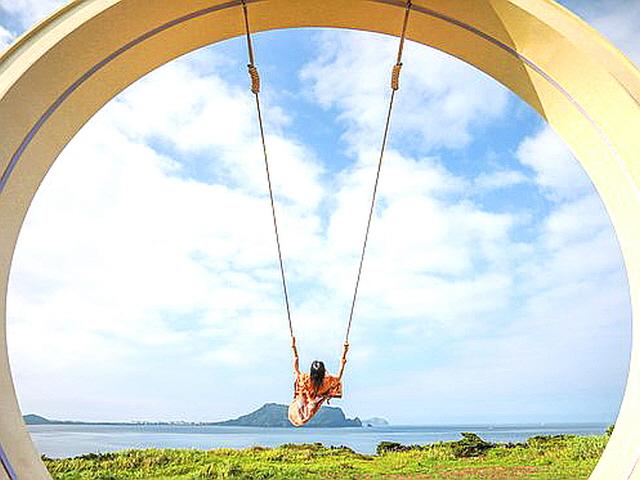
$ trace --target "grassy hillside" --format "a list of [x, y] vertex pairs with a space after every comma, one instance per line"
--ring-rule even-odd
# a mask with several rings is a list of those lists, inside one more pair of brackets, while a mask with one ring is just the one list
[[586, 479], [596, 464], [606, 444], [608, 436], [580, 437], [566, 435], [553, 437], [534, 437], [521, 444], [489, 444], [473, 434], [464, 434], [463, 440], [455, 442], [444, 442], [426, 446], [406, 446], [385, 442], [379, 445], [377, 455], [363, 455], [346, 448], [326, 448], [318, 444], [308, 445], [287, 445], [277, 448], [254, 448], [242, 450], [222, 449], [208, 451], [190, 450], [136, 450], [58, 460], [44, 459], [54, 478], [58, 480], [86, 479], [107, 480], [134, 479], [192, 480], [203, 479], [285, 479], [290, 480], [317, 479], [477, 479], [490, 480], [536, 479], [541, 480]]

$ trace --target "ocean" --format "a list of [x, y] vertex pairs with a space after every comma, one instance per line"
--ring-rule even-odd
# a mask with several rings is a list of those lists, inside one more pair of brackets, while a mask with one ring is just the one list
[[440, 441], [458, 440], [461, 432], [473, 432], [491, 442], [521, 442], [532, 436], [539, 435], [573, 434], [580, 435], [598, 435], [604, 433], [608, 424], [574, 424], [498, 425], [395, 426], [352, 428], [306, 428], [302, 429], [282, 428], [188, 426], [172, 426], [133, 425], [121, 426], [69, 425], [37, 425], [29, 426], [30, 433], [40, 453], [51, 458], [71, 457], [89, 453], [107, 452], [127, 449], [168, 448], [208, 449], [217, 448], [244, 448], [254, 446], [272, 447], [290, 443], [310, 443], [319, 442], [327, 446], [347, 446], [358, 452], [369, 454], [374, 453], [378, 444], [384, 440], [406, 444], [428, 444]]

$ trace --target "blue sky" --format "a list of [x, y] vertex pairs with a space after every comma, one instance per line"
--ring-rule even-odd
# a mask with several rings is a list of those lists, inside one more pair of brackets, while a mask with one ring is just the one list
[[[8, 304], [8, 338], [13, 372], [22, 409], [54, 418], [98, 420], [214, 420], [240, 415], [269, 401], [288, 402], [291, 395], [290, 355], [268, 202], [242, 38], [195, 52], [163, 67], [136, 83], [102, 109], [69, 144], [45, 179], [26, 220], [13, 263]], [[351, 416], [383, 416], [395, 423], [612, 421], [617, 413], [626, 377], [630, 340], [630, 306], [623, 264], [610, 222], [591, 183], [563, 144], [530, 108], [503, 87], [471, 67], [432, 49], [409, 43], [355, 320], [344, 400], [337, 402]], [[304, 365], [319, 357], [334, 371], [339, 357], [383, 123], [396, 40], [370, 34], [327, 30], [290, 30], [255, 35], [256, 51], [262, 78], [268, 138], [296, 331]], [[639, 2], [566, 2], [639, 62]], [[0, 46], [61, 4], [54, 1], [0, 1]]]

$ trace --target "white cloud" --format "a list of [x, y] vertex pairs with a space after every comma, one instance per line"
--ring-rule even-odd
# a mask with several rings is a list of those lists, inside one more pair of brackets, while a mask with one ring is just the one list
[[501, 171], [489, 172], [491, 173], [483, 172], [474, 179], [474, 186], [481, 191], [498, 189], [510, 187], [528, 182], [526, 175], [519, 171], [511, 170], [499, 170]]
[[533, 169], [536, 174], [536, 183], [543, 189], [543, 193], [553, 200], [562, 200], [575, 198], [589, 192], [593, 188], [585, 172], [566, 146], [550, 127], [546, 126], [533, 135], [525, 139], [519, 146], [517, 152], [518, 160], [523, 164]]
[[[367, 327], [354, 329], [361, 347], [372, 349], [378, 341], [374, 333], [389, 327], [388, 321], [407, 332], [425, 331], [432, 327], [456, 335], [478, 327], [486, 315], [509, 301], [510, 276], [507, 267], [513, 259], [523, 255], [523, 247], [511, 241], [512, 230], [522, 220], [516, 216], [488, 212], [465, 199], [466, 181], [453, 175], [431, 158], [413, 160], [390, 150], [379, 189], [379, 203], [372, 227], [356, 315], [356, 323]], [[296, 276], [319, 282], [321, 288], [296, 311], [306, 335], [332, 338], [328, 345], [339, 343], [353, 290], [368, 210], [375, 167], [362, 161], [340, 173], [335, 184], [326, 234], [316, 250], [293, 264]]]
[[609, 230], [614, 238], [610, 223], [601, 200], [596, 194], [591, 194], [579, 198], [573, 201], [560, 204], [547, 218], [543, 230], [545, 238], [545, 244], [551, 248], [557, 248], [591, 239], [600, 231]]
[[[507, 90], [492, 80], [462, 62], [454, 61], [444, 53], [408, 41], [406, 46], [401, 82], [393, 123], [392, 137], [404, 133], [404, 141], [417, 142], [429, 148], [439, 147], [458, 148], [466, 146], [472, 138], [471, 129], [488, 123], [504, 114], [508, 97]], [[397, 39], [371, 34], [327, 32], [318, 39], [318, 50], [322, 53], [302, 71], [301, 78], [309, 84], [313, 96], [326, 108], [337, 108], [338, 117], [348, 125], [345, 138], [352, 147], [362, 146], [367, 148], [379, 141], [386, 113], [391, 67], [395, 59]]]
[[14, 38], [13, 34], [6, 29], [1, 25], [0, 26], [0, 52], [6, 48], [12, 43]]
[[[149, 142], [159, 138], [171, 145], [183, 159], [193, 156], [203, 163], [208, 159], [216, 159], [216, 173], [225, 181], [251, 192], [265, 192], [265, 175], [261, 148], [257, 140], [254, 104], [246, 89], [229, 85], [217, 76], [193, 76], [194, 68], [189, 60], [158, 71], [152, 78], [146, 78], [134, 85], [114, 107], [114, 115], [124, 120], [123, 131], [134, 141]], [[282, 136], [282, 125], [288, 121], [278, 109], [267, 104], [269, 111], [267, 127], [268, 135], [267, 140], [275, 189], [280, 197], [308, 210], [318, 202], [323, 193], [316, 179], [323, 172], [312, 153], [302, 145]], [[227, 68], [234, 66], [214, 57], [211, 62]], [[158, 98], [165, 98], [167, 90], [174, 92], [166, 101], [158, 102]], [[187, 85], [190, 89], [175, 89], [174, 85]], [[205, 165], [205, 169], [211, 169], [209, 160]], [[289, 178], [296, 178], [296, 182], [284, 181]], [[128, 102], [128, 98], [133, 98], [136, 102]]]

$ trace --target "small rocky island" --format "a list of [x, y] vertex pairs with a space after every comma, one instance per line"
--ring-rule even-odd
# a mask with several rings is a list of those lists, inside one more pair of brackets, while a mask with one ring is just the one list
[[377, 417], [373, 417], [368, 419], [362, 420], [362, 425], [366, 427], [380, 427], [389, 426], [389, 424], [387, 420], [383, 418]]

